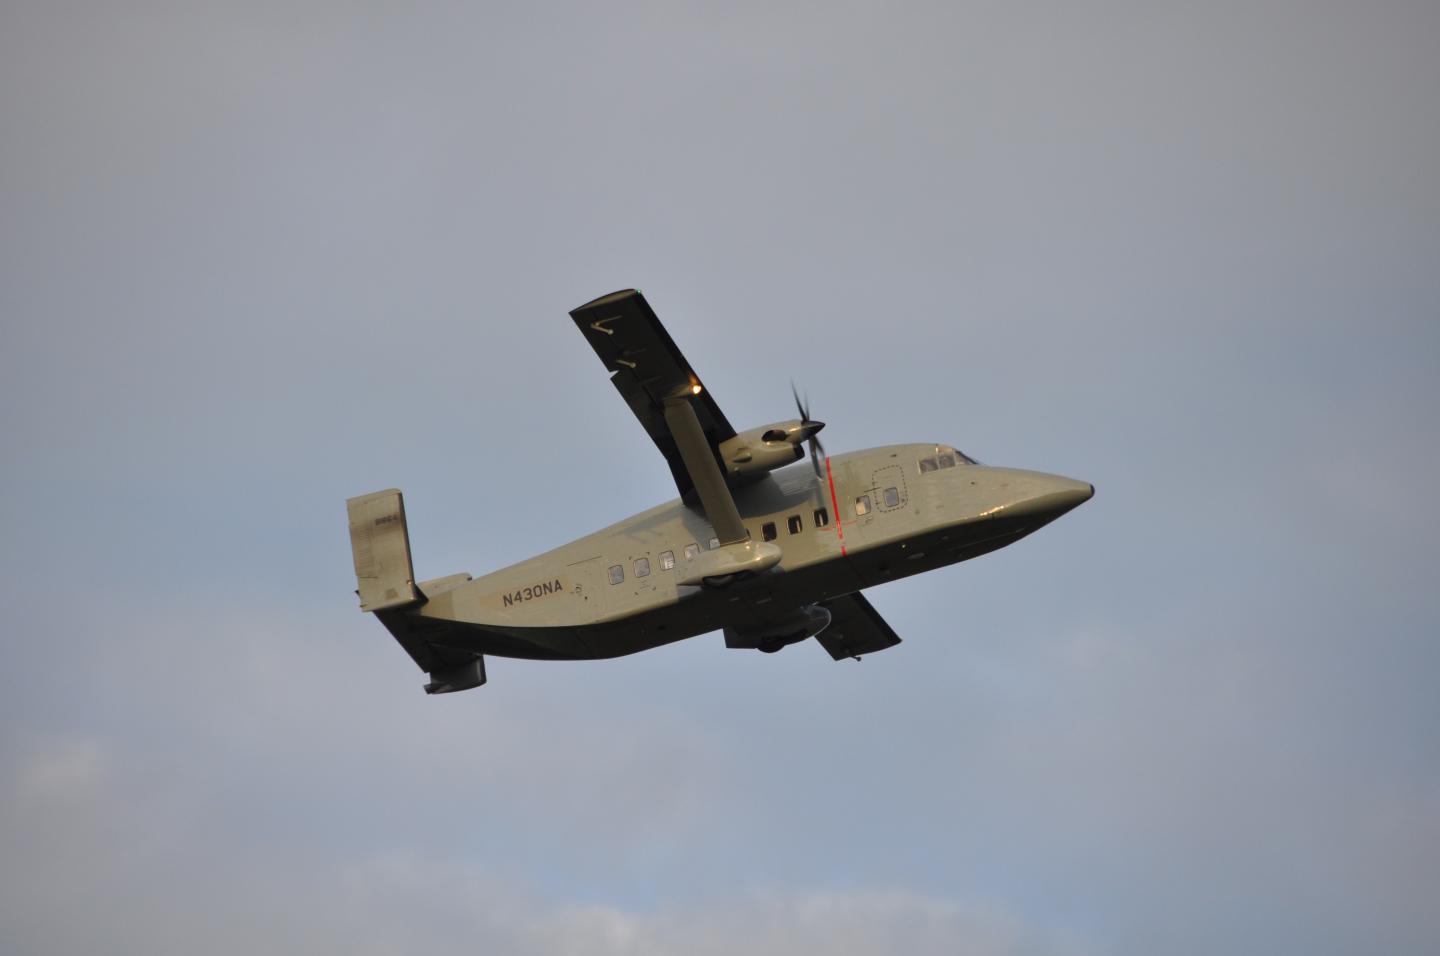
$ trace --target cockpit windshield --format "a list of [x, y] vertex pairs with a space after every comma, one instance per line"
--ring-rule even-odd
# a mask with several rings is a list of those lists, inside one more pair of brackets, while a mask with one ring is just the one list
[[952, 468], [958, 465], [976, 465], [976, 461], [951, 446], [935, 445], [933, 454], [922, 456], [918, 463], [920, 473], [924, 474], [946, 468]]

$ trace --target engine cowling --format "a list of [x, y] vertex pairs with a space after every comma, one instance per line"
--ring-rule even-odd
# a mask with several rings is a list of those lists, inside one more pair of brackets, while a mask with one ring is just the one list
[[735, 477], [762, 475], [774, 469], [791, 464], [804, 456], [803, 443], [816, 432], [818, 423], [795, 419], [760, 427], [739, 433], [720, 444], [719, 449], [728, 474]]

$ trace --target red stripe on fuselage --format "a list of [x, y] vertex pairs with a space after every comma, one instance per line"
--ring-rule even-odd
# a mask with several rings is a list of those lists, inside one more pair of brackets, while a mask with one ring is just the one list
[[836, 495], [834, 480], [828, 455], [825, 460], [825, 464], [835, 523], [838, 534], [842, 556], [846, 556], [846, 549], [843, 538], [843, 525]]

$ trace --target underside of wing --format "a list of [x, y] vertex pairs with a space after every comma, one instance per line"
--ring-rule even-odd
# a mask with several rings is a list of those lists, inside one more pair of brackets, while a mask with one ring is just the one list
[[858, 592], [821, 603], [831, 612], [831, 623], [815, 638], [834, 659], [857, 658], [862, 654], [873, 653], [897, 645], [901, 640], [862, 594]]
[[734, 430], [638, 290], [623, 290], [598, 298], [573, 310], [570, 316], [612, 375], [612, 381], [668, 463], [681, 497], [693, 503], [697, 495], [665, 416], [664, 399], [683, 393], [690, 393], [696, 416], [713, 452], [720, 443], [736, 435]]

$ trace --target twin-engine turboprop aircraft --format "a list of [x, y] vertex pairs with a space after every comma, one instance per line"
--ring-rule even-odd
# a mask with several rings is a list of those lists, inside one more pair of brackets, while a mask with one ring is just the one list
[[[721, 629], [727, 646], [771, 652], [813, 636], [835, 660], [883, 650], [901, 641], [860, 592], [867, 587], [975, 557], [1013, 543], [1091, 498], [1092, 485], [1053, 475], [980, 465], [949, 445], [897, 444], [834, 456], [825, 455], [816, 436], [823, 426], [795, 396], [800, 417], [737, 433], [638, 291], [625, 290], [595, 299], [570, 314], [609, 372], [613, 383], [669, 464], [680, 497], [538, 556], [476, 579], [466, 573], [415, 583], [401, 492], [394, 489], [348, 499], [349, 524], [361, 609], [373, 612], [430, 678], [427, 693], [462, 691], [485, 683], [484, 655], [536, 659], [598, 659], [624, 655]], [[808, 445], [811, 462], [796, 466]]]

